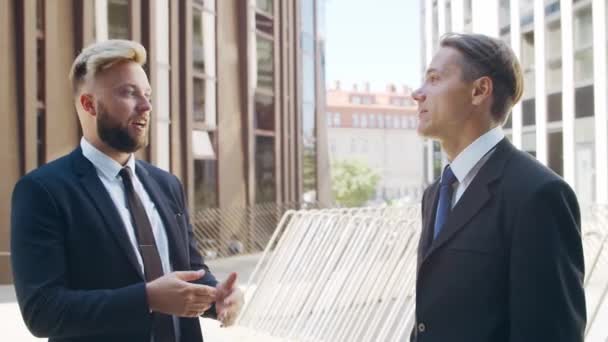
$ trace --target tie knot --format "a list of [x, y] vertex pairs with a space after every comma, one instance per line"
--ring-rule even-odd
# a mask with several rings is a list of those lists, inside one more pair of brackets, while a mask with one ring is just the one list
[[132, 172], [129, 166], [125, 166], [120, 170], [119, 174], [123, 180], [129, 180], [129, 182], [132, 178]]
[[449, 165], [447, 165], [444, 170], [441, 179], [440, 183], [442, 186], [447, 185], [451, 185], [457, 180], [454, 174]]

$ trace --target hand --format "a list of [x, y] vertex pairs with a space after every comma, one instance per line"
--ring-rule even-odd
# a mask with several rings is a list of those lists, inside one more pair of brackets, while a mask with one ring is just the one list
[[229, 326], [234, 324], [239, 312], [243, 305], [244, 301], [244, 297], [243, 293], [239, 288], [235, 287], [237, 276], [236, 272], [232, 272], [224, 282], [217, 285], [216, 310], [218, 318], [222, 323], [222, 326]]
[[183, 317], [197, 317], [207, 311], [216, 300], [217, 293], [217, 289], [209, 286], [189, 283], [203, 277], [205, 273], [204, 269], [199, 271], [180, 271], [167, 274], [153, 281], [146, 284], [146, 291], [150, 310], [156, 312]]

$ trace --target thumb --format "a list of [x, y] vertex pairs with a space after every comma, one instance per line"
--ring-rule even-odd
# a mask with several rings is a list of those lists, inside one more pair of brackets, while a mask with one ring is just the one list
[[194, 271], [180, 271], [174, 272], [175, 275], [178, 279], [189, 282], [189, 281], [193, 281], [197, 280], [201, 278], [205, 275], [205, 270], [201, 269], [202, 270]]
[[223, 284], [222, 284], [225, 289], [229, 289], [228, 290], [233, 288], [236, 282], [237, 278], [237, 274], [236, 272], [232, 272], [224, 282]]

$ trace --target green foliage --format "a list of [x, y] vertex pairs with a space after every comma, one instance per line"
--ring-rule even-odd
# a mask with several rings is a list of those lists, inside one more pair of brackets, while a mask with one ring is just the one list
[[380, 176], [373, 170], [367, 166], [364, 162], [352, 160], [344, 160], [346, 161], [335, 162], [332, 166], [332, 190], [335, 201], [342, 206], [351, 207], [356, 207], [364, 205], [367, 201], [371, 199], [380, 180]]

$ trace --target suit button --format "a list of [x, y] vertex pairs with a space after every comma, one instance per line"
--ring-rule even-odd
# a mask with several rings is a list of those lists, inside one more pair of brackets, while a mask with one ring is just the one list
[[420, 333], [424, 333], [426, 331], [426, 327], [424, 323], [419, 323], [417, 329], [418, 327], [418, 332]]

